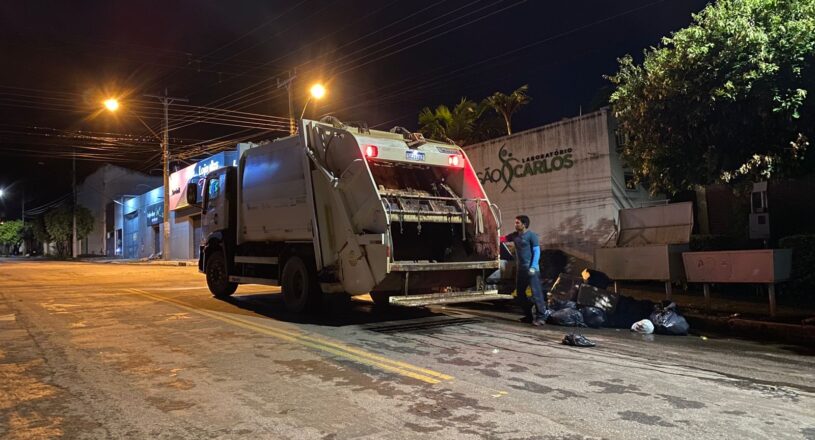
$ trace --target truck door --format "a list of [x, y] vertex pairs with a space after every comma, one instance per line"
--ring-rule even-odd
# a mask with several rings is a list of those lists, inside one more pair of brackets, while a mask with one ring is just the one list
[[206, 235], [215, 231], [226, 229], [229, 224], [229, 199], [226, 195], [227, 185], [226, 173], [227, 169], [223, 168], [208, 174], [205, 184], [205, 204], [206, 212], [202, 217], [202, 222]]

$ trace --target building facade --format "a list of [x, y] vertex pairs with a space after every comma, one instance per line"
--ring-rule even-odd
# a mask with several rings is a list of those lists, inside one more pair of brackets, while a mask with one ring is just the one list
[[90, 233], [82, 240], [78, 244], [79, 253], [83, 255], [106, 255], [111, 257], [115, 255], [113, 226], [114, 222], [114, 205], [123, 203], [126, 198], [155, 188], [161, 184], [162, 178], [148, 175], [114, 165], [107, 164], [86, 178], [77, 188], [77, 203], [90, 210], [93, 217], [93, 227]]
[[[78, 188], [78, 202], [92, 211], [94, 222], [92, 230], [80, 243], [81, 255], [101, 255], [131, 259], [160, 258], [162, 249], [164, 209], [162, 177], [152, 177], [112, 165], [105, 165], [86, 179]], [[187, 183], [199, 180], [209, 172], [224, 166], [236, 166], [240, 152], [252, 147], [255, 144], [239, 144], [235, 150], [218, 153], [173, 173], [169, 176], [170, 188], [170, 258], [183, 260], [197, 258], [202, 234], [200, 209], [187, 203], [186, 198]]]
[[658, 203], [641, 187], [632, 183], [632, 175], [626, 171], [619, 154], [620, 140], [616, 134], [616, 124], [608, 109], [604, 108], [598, 111], [489, 141], [464, 147], [491, 201], [501, 209], [503, 221], [503, 233], [511, 232], [514, 216], [522, 214], [530, 216], [532, 229], [539, 234], [543, 247], [560, 249], [588, 261], [593, 261], [593, 249], [611, 239], [616, 230], [618, 209], [636, 207]]

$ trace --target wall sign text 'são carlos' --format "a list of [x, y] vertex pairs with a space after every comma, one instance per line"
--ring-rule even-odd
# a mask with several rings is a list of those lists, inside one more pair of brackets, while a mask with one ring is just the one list
[[520, 159], [513, 157], [513, 154], [505, 149], [505, 145], [501, 145], [498, 156], [501, 163], [501, 168], [494, 168], [486, 167], [483, 172], [476, 172], [482, 184], [504, 182], [503, 193], [507, 188], [516, 191], [512, 184], [513, 179], [537, 175], [574, 167], [573, 148], [565, 148]]

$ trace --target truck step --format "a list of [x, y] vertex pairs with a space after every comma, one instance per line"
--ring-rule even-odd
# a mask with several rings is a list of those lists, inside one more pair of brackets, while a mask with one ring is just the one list
[[497, 290], [487, 290], [485, 291], [463, 291], [416, 295], [394, 295], [389, 298], [389, 304], [407, 307], [415, 307], [438, 304], [447, 304], [467, 302], [497, 300], [507, 300], [512, 299], [512, 295], [499, 294]]

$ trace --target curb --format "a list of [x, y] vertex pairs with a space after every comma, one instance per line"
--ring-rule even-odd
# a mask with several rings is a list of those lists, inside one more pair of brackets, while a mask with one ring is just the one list
[[698, 315], [684, 314], [691, 327], [691, 332], [707, 331], [722, 335], [740, 338], [748, 338], [752, 340], [760, 340], [785, 343], [808, 347], [815, 347], [815, 326], [779, 323], [733, 318], [717, 318]]
[[109, 260], [105, 261], [77, 260], [82, 262], [96, 264], [108, 264], [127, 265], [150, 266], [161, 266], [184, 267], [197, 267], [198, 263], [197, 261], [187, 261], [173, 260], [169, 261], [155, 260], [142, 261], [132, 260], [131, 261], [125, 260]]

